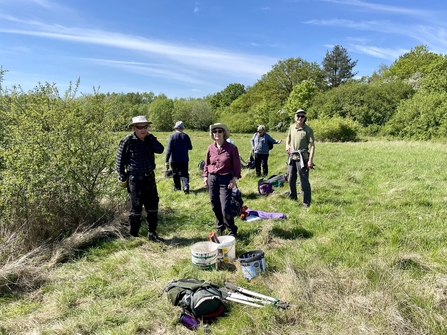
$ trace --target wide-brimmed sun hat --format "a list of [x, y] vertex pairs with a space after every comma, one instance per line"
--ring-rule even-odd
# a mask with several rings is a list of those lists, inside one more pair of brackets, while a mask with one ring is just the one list
[[128, 125], [129, 130], [133, 126], [138, 123], [143, 123], [150, 124], [153, 122], [148, 121], [146, 117], [147, 116], [137, 116], [132, 118], [132, 122]]
[[184, 123], [181, 121], [177, 121], [179, 122], [176, 122], [173, 128], [176, 129], [185, 129]]
[[214, 139], [213, 136], [212, 131], [215, 129], [223, 129], [224, 133], [224, 138], [225, 140], [229, 138], [230, 136], [230, 132], [228, 128], [225, 124], [221, 123], [217, 123], [210, 125], [210, 135], [212, 139]]

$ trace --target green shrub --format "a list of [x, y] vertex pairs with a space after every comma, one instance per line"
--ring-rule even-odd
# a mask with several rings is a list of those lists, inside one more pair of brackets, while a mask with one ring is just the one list
[[100, 218], [107, 219], [105, 209], [101, 205], [101, 200], [109, 196], [114, 167], [114, 156], [117, 146], [114, 134], [110, 132], [112, 119], [108, 117], [108, 107], [98, 95], [86, 96], [82, 99], [75, 99], [68, 94], [62, 99], [54, 86], [48, 84], [38, 86], [33, 92], [25, 93], [13, 90], [8, 97], [8, 104], [2, 104], [2, 112], [6, 120], [4, 145], [1, 150], [4, 161], [4, 169], [0, 171], [1, 186], [0, 195], [0, 240], [8, 241], [20, 248], [20, 252], [25, 252], [39, 245], [46, 240], [68, 235], [83, 225], [97, 224], [101, 222]]
[[325, 119], [327, 118], [311, 121], [309, 124], [313, 130], [316, 141], [335, 142], [341, 142], [356, 141], [359, 125], [355, 122], [349, 119], [345, 119], [337, 116], [330, 119]]

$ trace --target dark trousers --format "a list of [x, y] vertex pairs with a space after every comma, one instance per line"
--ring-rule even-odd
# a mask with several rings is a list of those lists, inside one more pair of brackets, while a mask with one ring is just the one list
[[268, 160], [269, 154], [262, 154], [256, 153], [255, 156], [255, 165], [256, 175], [259, 176], [261, 175], [261, 166], [262, 168], [264, 177], [265, 176], [267, 176], [268, 172]]
[[173, 172], [173, 176], [174, 188], [178, 190], [182, 190], [181, 184], [182, 182], [183, 186], [183, 190], [189, 190], [189, 166], [188, 162], [182, 162], [180, 163], [171, 163], [171, 167]]
[[290, 191], [289, 197], [294, 200], [297, 200], [297, 186], [296, 188], [297, 177], [299, 177], [300, 182], [300, 186], [302, 193], [302, 198], [303, 204], [310, 205], [311, 201], [311, 186], [309, 182], [309, 170], [307, 167], [307, 161], [305, 161], [305, 168], [301, 168], [299, 160], [290, 160], [288, 167], [288, 180]]
[[146, 176], [135, 176], [131, 175], [129, 178], [129, 189], [131, 204], [131, 208], [129, 217], [130, 229], [130, 234], [133, 236], [137, 236], [140, 228], [141, 222], [142, 208], [144, 207], [147, 214], [147, 223], [149, 232], [155, 232], [158, 224], [158, 211], [159, 199], [156, 184], [154, 171]]
[[230, 235], [236, 236], [238, 228], [235, 224], [231, 203], [232, 189], [227, 188], [232, 178], [231, 174], [220, 176], [222, 175], [217, 175], [209, 174], [207, 179], [210, 198], [211, 206], [216, 218], [216, 227], [217, 231], [222, 233], [227, 228], [229, 231]]

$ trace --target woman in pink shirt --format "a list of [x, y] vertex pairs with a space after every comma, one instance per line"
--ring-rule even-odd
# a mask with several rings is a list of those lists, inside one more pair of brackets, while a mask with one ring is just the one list
[[241, 165], [239, 153], [237, 147], [233, 144], [225, 140], [230, 137], [230, 132], [227, 126], [221, 123], [210, 125], [210, 135], [214, 142], [207, 148], [204, 170], [202, 175], [204, 178], [204, 186], [208, 188], [210, 197], [211, 206], [216, 218], [216, 223], [217, 235], [221, 237], [227, 228], [230, 236], [236, 237], [238, 228], [235, 224], [231, 203], [232, 190], [236, 185], [237, 179], [241, 177]]

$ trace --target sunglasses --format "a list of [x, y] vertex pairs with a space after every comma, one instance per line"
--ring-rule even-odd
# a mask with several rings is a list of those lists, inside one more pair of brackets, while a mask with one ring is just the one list
[[212, 130], [212, 133], [223, 133], [223, 130], [221, 129], [216, 129]]
[[306, 116], [301, 114], [300, 115], [296, 115], [297, 118], [305, 118]]
[[148, 129], [148, 125], [144, 125], [146, 126], [136, 126], [134, 127], [140, 130], [144, 129]]

